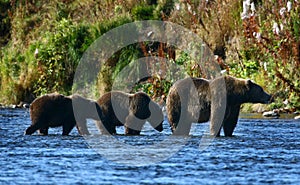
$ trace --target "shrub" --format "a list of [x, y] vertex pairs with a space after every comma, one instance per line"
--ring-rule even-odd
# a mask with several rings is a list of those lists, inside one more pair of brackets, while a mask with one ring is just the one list
[[155, 6], [151, 5], [138, 5], [134, 7], [131, 11], [132, 16], [134, 19], [135, 20], [151, 20], [155, 19], [154, 14], [154, 12]]
[[[299, 104], [300, 86], [299, 82], [300, 74], [299, 68], [300, 66], [300, 47], [299, 38], [300, 20], [299, 16], [300, 10], [300, 3], [296, 1], [274, 1], [266, 3], [263, 3], [255, 9], [254, 4], [250, 5], [244, 0], [244, 10], [242, 14], [243, 22], [243, 30], [245, 39], [243, 43], [242, 53], [245, 76], [249, 76], [255, 73], [263, 78], [265, 82], [270, 82], [267, 87], [269, 91], [274, 92], [277, 98], [277, 104], [273, 107], [278, 107], [282, 106], [293, 111], [300, 108]], [[266, 17], [266, 12], [270, 13]], [[249, 68], [249, 64], [251, 64], [252, 68]], [[250, 6], [252, 7], [250, 11]]]
[[53, 31], [45, 33], [45, 39], [37, 44], [37, 48], [38, 54], [37, 53], [38, 72], [40, 77], [35, 85], [35, 89], [34, 93], [38, 95], [43, 94], [54, 91], [66, 93], [70, 92], [73, 81], [73, 76], [80, 59], [83, 53], [93, 40], [88, 27], [84, 25], [75, 25], [70, 21], [66, 19], [62, 19], [56, 23]]

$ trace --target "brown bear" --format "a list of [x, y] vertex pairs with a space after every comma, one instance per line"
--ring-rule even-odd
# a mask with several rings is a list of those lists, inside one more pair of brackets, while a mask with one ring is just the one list
[[224, 135], [227, 136], [232, 136], [232, 135], [237, 123], [241, 104], [246, 103], [262, 103], [264, 104], [269, 103], [273, 100], [272, 96], [268, 94], [258, 85], [250, 80], [239, 79], [229, 76], [223, 76], [212, 80], [208, 80], [200, 78], [188, 78], [177, 81], [170, 89], [166, 102], [167, 114], [168, 118], [173, 134], [182, 135], [188, 135], [191, 127], [191, 123], [202, 123], [210, 120], [210, 135], [215, 136], [220, 136], [221, 127], [223, 127]]
[[85, 135], [89, 134], [86, 123], [87, 118], [98, 120], [102, 117], [102, 111], [97, 102], [84, 98], [78, 95], [66, 96], [56, 93], [52, 93], [40, 97], [34, 100], [30, 106], [30, 115], [32, 122], [31, 126], [28, 127], [25, 132], [26, 135], [31, 135], [38, 129], [40, 134], [47, 135], [49, 127], [57, 127], [62, 126], [63, 130], [62, 135], [68, 135], [76, 125], [78, 131], [80, 135]]
[[142, 92], [138, 92], [134, 94], [130, 94], [118, 91], [112, 91], [105, 94], [98, 99], [98, 103], [102, 111], [103, 115], [102, 123], [97, 120], [97, 125], [100, 130], [102, 134], [116, 134], [116, 126], [125, 126], [125, 135], [139, 135], [145, 122], [148, 121], [151, 125], [155, 129], [160, 132], [163, 130], [163, 125], [162, 125], [164, 118], [162, 111], [158, 104], [151, 100], [151, 99], [147, 94]]

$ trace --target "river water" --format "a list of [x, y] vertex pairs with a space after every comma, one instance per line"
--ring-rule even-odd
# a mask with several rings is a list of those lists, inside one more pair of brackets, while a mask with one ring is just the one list
[[[164, 125], [164, 131], [159, 133], [146, 124], [141, 136], [127, 136], [121, 135], [110, 137], [95, 134], [85, 137], [78, 136], [76, 128], [71, 132], [70, 136], [61, 136], [62, 128], [50, 128], [48, 136], [33, 135], [29, 136], [23, 136], [24, 130], [31, 124], [28, 109], [0, 109], [0, 184], [139, 184], [300, 184], [300, 122], [292, 119], [252, 119], [246, 118], [240, 119], [233, 137], [222, 137], [209, 140], [205, 140], [205, 131], [208, 127], [208, 123], [193, 125], [190, 137], [170, 137], [171, 132], [166, 121]], [[122, 133], [122, 127], [117, 131]]]

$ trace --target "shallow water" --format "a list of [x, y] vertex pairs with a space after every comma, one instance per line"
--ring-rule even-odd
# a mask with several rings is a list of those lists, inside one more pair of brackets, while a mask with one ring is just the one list
[[[250, 119], [246, 118], [240, 119], [237, 127], [234, 133], [235, 137], [223, 137], [205, 140], [203, 136], [204, 130], [208, 128], [208, 124], [194, 124], [191, 133], [192, 137], [170, 137], [171, 133], [166, 122], [164, 125], [165, 129], [162, 133], [158, 133], [147, 124], [141, 136], [125, 136], [121, 135], [113, 137], [102, 136], [98, 134], [85, 137], [78, 136], [76, 128], [71, 132], [70, 136], [61, 136], [61, 128], [50, 129], [48, 136], [33, 135], [24, 137], [23, 132], [30, 124], [29, 112], [25, 109], [0, 109], [0, 184], [22, 184], [26, 183], [35, 184], [94, 184], [131, 184], [135, 183], [144, 184], [300, 184], [300, 122], [292, 119]], [[122, 127], [117, 132], [122, 133]]]

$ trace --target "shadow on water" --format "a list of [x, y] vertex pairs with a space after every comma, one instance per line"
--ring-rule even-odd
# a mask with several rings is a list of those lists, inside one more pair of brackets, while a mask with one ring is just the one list
[[[149, 126], [145, 126], [141, 136], [132, 136], [116, 135], [114, 139], [127, 144], [128, 150], [122, 146], [113, 145], [105, 146], [105, 136], [99, 135], [91, 136], [98, 141], [103, 141], [102, 146], [103, 151], [107, 151], [109, 155], [114, 155], [114, 161], [109, 160], [107, 156], [100, 154], [84, 137], [78, 136], [76, 129], [71, 132], [70, 136], [61, 136], [61, 128], [50, 129], [48, 137], [36, 135], [28, 136], [23, 135], [24, 130], [31, 124], [28, 110], [20, 109], [0, 109], [0, 165], [0, 184], [42, 183], [51, 184], [90, 184], [94, 183], [101, 184], [130, 184], [134, 183], [145, 184], [300, 184], [300, 122], [292, 119], [267, 119], [243, 117], [239, 121], [233, 137], [222, 137], [214, 139], [203, 151], [199, 147], [203, 132], [209, 124], [193, 124], [190, 138], [173, 137], [167, 146], [151, 149], [152, 146], [169, 138], [171, 132], [166, 122], [162, 133], [158, 133]], [[169, 157], [150, 165], [144, 165], [151, 156], [159, 156], [160, 152], [168, 153]], [[142, 165], [123, 164], [119, 162], [124, 160], [124, 156], [128, 157], [128, 161], [133, 161]], [[176, 151], [171, 149], [184, 140], [184, 145]], [[134, 155], [123, 155], [130, 151], [133, 146], [137, 148]], [[149, 147], [150, 152], [145, 156], [144, 150], [139, 150], [139, 147]], [[122, 127], [117, 132], [122, 133]], [[139, 155], [144, 157], [136, 157]]]

